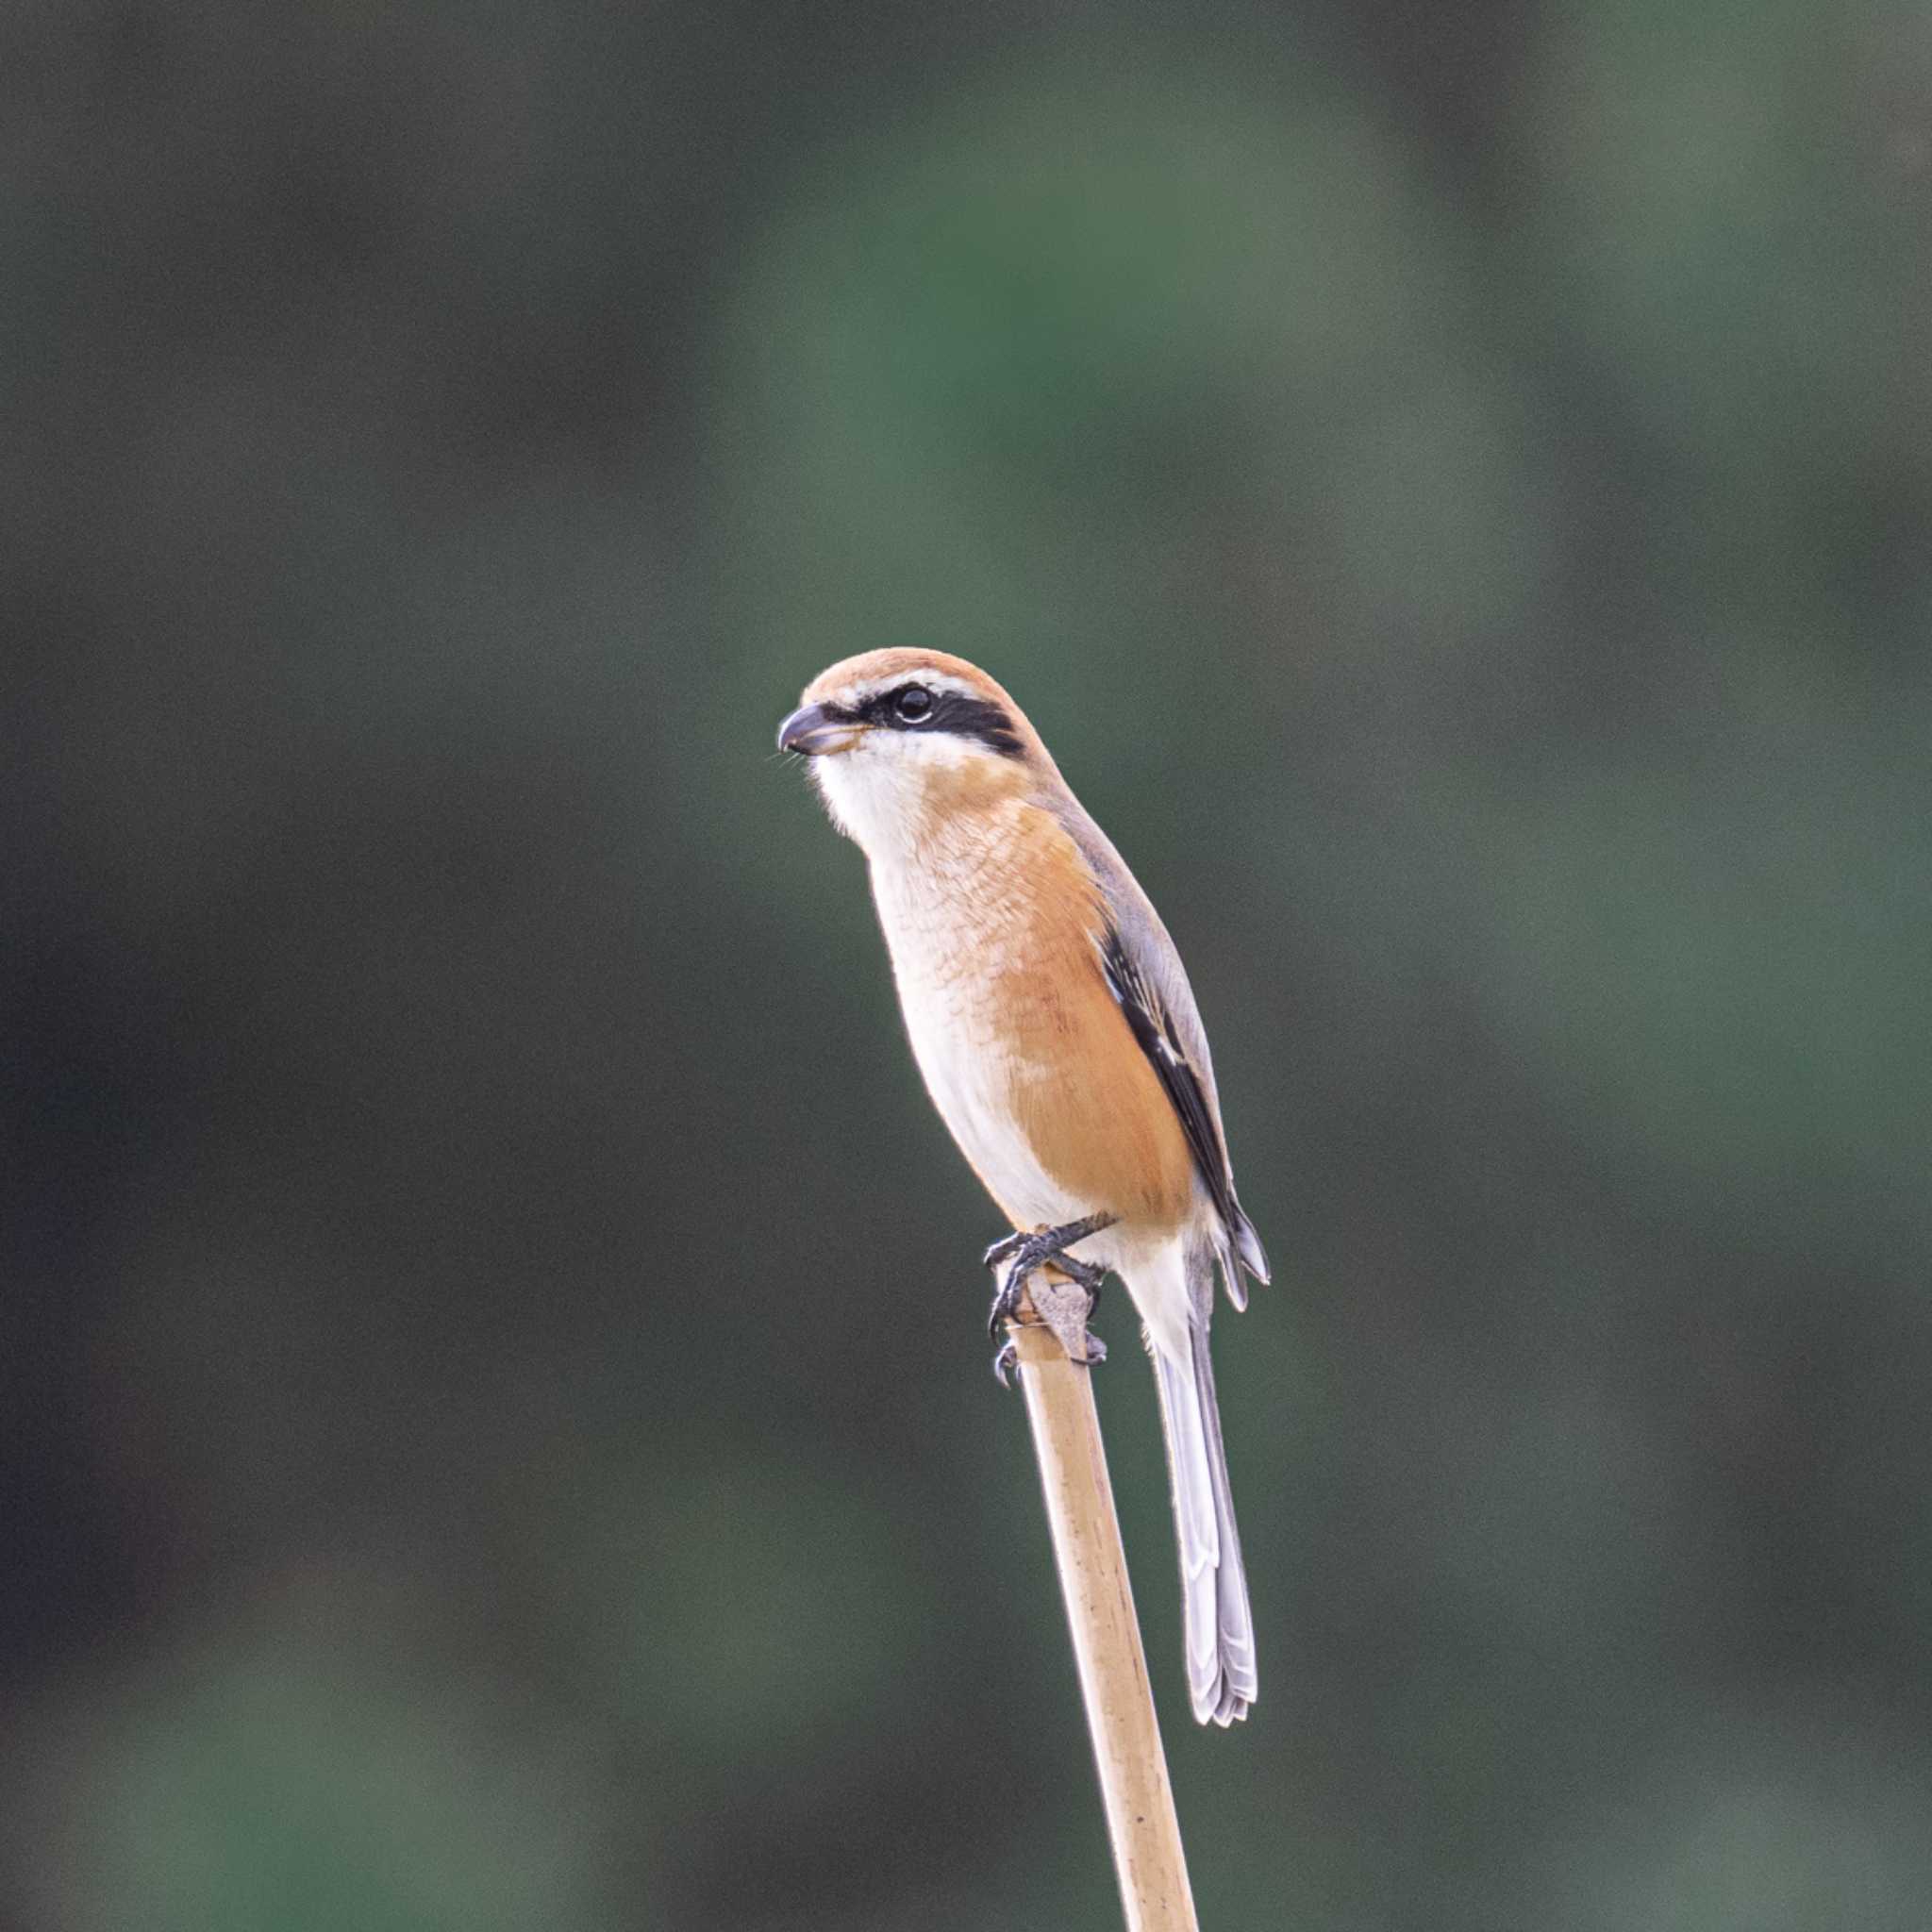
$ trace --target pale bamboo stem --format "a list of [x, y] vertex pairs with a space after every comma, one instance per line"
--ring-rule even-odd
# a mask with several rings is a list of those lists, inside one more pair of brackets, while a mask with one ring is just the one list
[[1009, 1323], [1039, 1464], [1128, 1932], [1198, 1932], [1183, 1848], [1133, 1600], [1088, 1369], [1072, 1361], [1052, 1329], [1036, 1322]]

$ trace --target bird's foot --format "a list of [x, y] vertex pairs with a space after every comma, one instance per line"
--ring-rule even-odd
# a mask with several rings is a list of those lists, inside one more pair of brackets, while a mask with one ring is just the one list
[[1116, 1217], [1103, 1213], [1060, 1225], [1028, 1232], [1017, 1232], [992, 1244], [986, 1252], [982, 1263], [992, 1270], [1009, 1262], [991, 1305], [987, 1332], [995, 1337], [1002, 1323], [1016, 1313], [1028, 1277], [1044, 1263], [1051, 1262], [1088, 1291], [1090, 1298], [1096, 1296], [1105, 1271], [1094, 1264], [1082, 1262], [1066, 1254], [1065, 1250], [1111, 1224]]
[[[1011, 1235], [991, 1246], [984, 1260], [992, 1269], [1008, 1263], [989, 1316], [989, 1334], [996, 1337], [1003, 1324], [1018, 1312], [1030, 1275], [1049, 1265], [1085, 1294], [1074, 1307], [1040, 1306], [1045, 1295], [1034, 1295], [1035, 1313], [1057, 1332], [1071, 1359], [1091, 1367], [1106, 1359], [1105, 1344], [1084, 1325], [1097, 1301], [1105, 1270], [1069, 1256], [1066, 1249], [1112, 1224], [1113, 1216], [1098, 1215], [1056, 1227]], [[1017, 1358], [1013, 1343], [1008, 1338], [993, 1358], [993, 1374], [1007, 1387]], [[1063, 1288], [1056, 1302], [1074, 1299]]]

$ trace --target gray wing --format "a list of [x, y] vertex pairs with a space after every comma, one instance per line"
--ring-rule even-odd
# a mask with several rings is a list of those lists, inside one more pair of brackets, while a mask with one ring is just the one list
[[1099, 941], [1102, 974], [1174, 1108], [1199, 1173], [1218, 1213], [1226, 1243], [1221, 1253], [1227, 1293], [1238, 1308], [1246, 1306], [1241, 1268], [1264, 1283], [1270, 1278], [1265, 1252], [1236, 1194], [1207, 1036], [1179, 955], [1156, 910], [1103, 831], [1069, 794], [1058, 813], [1102, 886], [1109, 922]]

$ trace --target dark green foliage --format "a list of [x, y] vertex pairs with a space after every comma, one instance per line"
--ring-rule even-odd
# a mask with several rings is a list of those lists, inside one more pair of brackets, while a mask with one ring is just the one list
[[1926, 352], [1929, 70], [1918, 17], [1807, 6], [1192, 8], [1184, 32], [1004, 9], [123, 6], [19, 6], [0, 26], [0, 582], [5, 591], [0, 1326], [9, 1922], [67, 1929], [1110, 1927], [1116, 1909], [1021, 1412], [986, 1376], [980, 1247], [1001, 1230], [917, 1091], [857, 859], [769, 743], [824, 662], [895, 641], [961, 650], [1008, 683], [1159, 905], [1194, 974], [1241, 1182], [1275, 1280], [1217, 1326], [1220, 1386], [1261, 1634], [1261, 1703], [1234, 1737], [1186, 1722], [1153, 1398], [1113, 1297], [1102, 1400], [1206, 1922], [1426, 1932], [1789, 1932], [1925, 1924], [1932, 1607], [1932, 358]]

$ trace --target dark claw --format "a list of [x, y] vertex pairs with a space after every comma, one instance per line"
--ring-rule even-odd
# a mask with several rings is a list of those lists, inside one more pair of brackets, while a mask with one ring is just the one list
[[[1012, 1377], [1018, 1372], [1017, 1345], [1009, 1337], [996, 1352], [991, 1364], [992, 1375], [1004, 1390], [1013, 1387]], [[1091, 1369], [1103, 1365], [1108, 1358], [1107, 1346], [1098, 1335], [1090, 1330], [1084, 1336], [1084, 1358], [1081, 1364]]]
[[[1061, 1225], [1028, 1231], [1015, 1231], [988, 1246], [981, 1262], [991, 1270], [1026, 1251], [1029, 1270], [1045, 1259], [1061, 1259], [1063, 1250], [1112, 1224], [1118, 1217], [1108, 1214], [1098, 1214]], [[1080, 1264], [1066, 1261], [1062, 1263], [1072, 1274]]]
[[984, 1258], [985, 1265], [996, 1269], [1003, 1262], [1010, 1262], [991, 1305], [988, 1325], [989, 1337], [997, 1337], [1001, 1324], [1016, 1313], [1028, 1276], [1040, 1267], [1051, 1261], [1096, 1300], [1105, 1271], [1100, 1267], [1070, 1257], [1064, 1250], [1113, 1224], [1112, 1215], [1095, 1215], [1058, 1226], [1028, 1232], [1017, 1231], [988, 1247]]
[[996, 1339], [1003, 1323], [1018, 1311], [1018, 1285], [1014, 1275], [1009, 1274], [997, 1290], [991, 1303], [988, 1320], [988, 1339]]
[[1009, 1258], [1016, 1253], [1029, 1237], [1022, 1233], [1015, 1232], [991, 1244], [986, 1250], [982, 1257], [982, 1265], [990, 1269], [996, 1269], [1000, 1263]]

